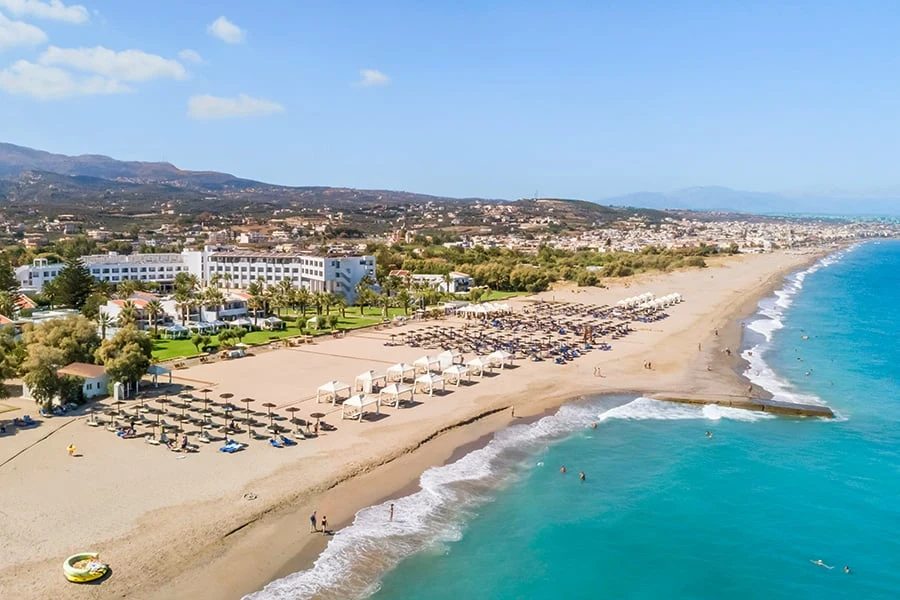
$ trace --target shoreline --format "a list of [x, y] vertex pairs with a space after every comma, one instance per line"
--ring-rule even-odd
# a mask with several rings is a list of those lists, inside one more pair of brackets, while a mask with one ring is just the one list
[[[377, 468], [372, 473], [348, 479], [305, 506], [290, 508], [279, 519], [284, 524], [298, 521], [322, 503], [330, 503], [329, 515], [339, 515], [329, 520], [335, 532], [350, 524], [358, 510], [396, 498], [410, 495], [420, 490], [419, 481], [422, 472], [428, 468], [450, 464], [469, 453], [484, 447], [492, 440], [496, 432], [511, 425], [528, 424], [555, 412], [564, 404], [585, 398], [585, 393], [564, 393], [522, 407], [516, 406], [517, 418], [511, 419], [506, 411], [490, 415], [476, 422], [458, 425], [426, 442], [411, 452]], [[711, 362], [716, 378], [735, 381], [742, 387], [751, 383], [743, 374], [748, 363], [740, 356], [739, 350], [743, 341], [743, 321], [756, 314], [760, 301], [773, 295], [789, 275], [803, 270], [831, 252], [811, 254], [801, 265], [771, 274], [756, 294], [749, 296], [734, 309], [719, 319], [719, 335], [709, 334], [701, 344], [710, 346], [703, 353]], [[270, 582], [310, 568], [324, 549], [328, 538], [314, 535], [300, 540], [292, 555], [265, 579], [235, 589], [229, 598], [237, 599], [261, 589]], [[651, 390], [609, 389], [599, 393], [591, 393], [593, 397], [623, 395], [652, 395]], [[179, 588], [187, 597], [206, 588], [201, 584], [192, 589]], [[754, 384], [754, 395], [771, 399], [771, 394]], [[375, 479], [379, 479], [378, 494], [367, 494]], [[730, 357], [723, 352], [726, 347], [733, 350]], [[337, 497], [355, 498], [351, 502]], [[164, 595], [153, 597], [163, 600]]]
[[[313, 456], [294, 460], [257, 477], [236, 479], [230, 494], [253, 493], [258, 498], [247, 502], [200, 496], [191, 503], [146, 511], [124, 537], [113, 538], [110, 553], [140, 555], [180, 541], [172, 536], [180, 524], [186, 544], [185, 553], [176, 548], [161, 564], [112, 578], [102, 586], [89, 589], [23, 587], [17, 598], [44, 597], [65, 589], [72, 598], [131, 598], [168, 600], [199, 597], [238, 598], [262, 588], [271, 581], [311, 566], [330, 538], [309, 533], [308, 516], [314, 509], [327, 516], [334, 531], [349, 523], [359, 509], [416, 491], [421, 473], [430, 467], [446, 464], [488, 443], [497, 430], [536, 419], [581, 396], [719, 393], [734, 394], [745, 392], [748, 384], [740, 369], [741, 320], [755, 313], [760, 299], [770, 296], [790, 274], [835, 251], [830, 249], [812, 253], [725, 259], [705, 270], [640, 276], [606, 289], [587, 292], [575, 289], [550, 292], [546, 297], [572, 295], [571, 302], [580, 301], [579, 294], [594, 293], [603, 298], [628, 295], [628, 286], [666, 286], [667, 291], [687, 282], [715, 286], [717, 297], [701, 301], [687, 314], [673, 316], [672, 326], [640, 325], [634, 337], [617, 343], [614, 352], [561, 367], [546, 364], [524, 365], [500, 376], [501, 384], [487, 378], [475, 388], [476, 395], [464, 403], [438, 397], [413, 411], [402, 410], [375, 430], [343, 423], [341, 432], [312, 443], [317, 450]], [[24, 585], [21, 579], [32, 574], [56, 580], [56, 558], [32, 562], [7, 581]], [[364, 460], [341, 460], [332, 453], [376, 444]], [[438, 418], [420, 424], [410, 419], [427, 417], [433, 404], [452, 402], [454, 408], [433, 407]], [[603, 378], [590, 377], [590, 363], [603, 356]], [[655, 368], [645, 372], [636, 366], [649, 355]], [[250, 466], [244, 456], [225, 459]], [[348, 336], [341, 349], [352, 347], [354, 336]], [[121, 557], [112, 568], [127, 571]], [[516, 406], [517, 419], [510, 419], [509, 406]], [[270, 451], [253, 449], [252, 455], [270, 455]], [[0, 584], [6, 585], [7, 572], [0, 572]], [[732, 273], [744, 273], [743, 279], [731, 280]], [[179, 518], [168, 525], [174, 509]], [[314, 478], [309, 469], [317, 464]]]

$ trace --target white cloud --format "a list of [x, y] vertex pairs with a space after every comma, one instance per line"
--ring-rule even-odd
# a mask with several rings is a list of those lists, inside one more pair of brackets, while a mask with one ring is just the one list
[[132, 90], [118, 81], [99, 76], [75, 77], [67, 71], [56, 67], [42, 65], [20, 60], [0, 72], [0, 89], [12, 94], [29, 96], [43, 100], [61, 98], [78, 95], [112, 94], [128, 92]]
[[360, 71], [361, 80], [356, 83], [356, 85], [366, 87], [382, 86], [386, 85], [390, 82], [390, 78], [382, 72], [372, 69], [365, 69]]
[[218, 119], [238, 117], [261, 116], [282, 112], [286, 109], [279, 103], [264, 99], [255, 98], [242, 94], [235, 98], [227, 98], [204, 95], [193, 96], [188, 99], [188, 115], [195, 119]]
[[89, 19], [89, 12], [83, 5], [66, 5], [60, 0], [0, 0], [0, 7], [15, 16], [25, 16], [55, 20], [77, 24], [86, 23]]
[[194, 50], [190, 49], [185, 49], [179, 52], [179, 58], [186, 62], [190, 62], [196, 64], [205, 64], [205, 60], [203, 58], [199, 53]]
[[44, 65], [61, 65], [123, 81], [145, 81], [163, 78], [170, 78], [180, 80], [187, 78], [187, 73], [183, 65], [174, 59], [167, 59], [160, 56], [133, 49], [118, 52], [99, 46], [92, 48], [61, 48], [51, 45], [40, 57], [39, 62]]
[[47, 41], [47, 35], [40, 28], [24, 22], [11, 20], [0, 12], [0, 49], [22, 46], [26, 46], [31, 47], [39, 45]]
[[230, 21], [224, 16], [220, 16], [207, 27], [208, 33], [216, 37], [229, 44], [235, 44], [243, 42], [245, 38], [245, 32], [235, 24]]

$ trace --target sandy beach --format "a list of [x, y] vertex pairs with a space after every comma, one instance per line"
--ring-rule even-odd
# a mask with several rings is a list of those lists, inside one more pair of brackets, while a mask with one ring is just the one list
[[[176, 454], [137, 440], [123, 440], [102, 428], [86, 427], [84, 417], [58, 417], [0, 440], [0, 533], [9, 557], [0, 571], [0, 587], [9, 598], [237, 599], [276, 578], [309, 566], [327, 542], [327, 536], [309, 533], [308, 515], [314, 510], [328, 516], [330, 529], [338, 530], [359, 508], [413, 491], [421, 471], [456, 457], [512, 421], [509, 409], [514, 405], [517, 421], [533, 417], [578, 396], [620, 392], [747, 396], [747, 382], [739, 376], [737, 351], [741, 337], [740, 319], [752, 314], [760, 298], [770, 294], [787, 274], [809, 264], [823, 253], [777, 253], [714, 258], [708, 268], [634, 277], [610, 283], [608, 288], [557, 288], [536, 299], [609, 305], [632, 294], [680, 292], [686, 301], [668, 309], [669, 318], [653, 323], [633, 323], [634, 333], [614, 343], [610, 352], [592, 352], [570, 363], [516, 361], [516, 366], [439, 396], [416, 395], [417, 405], [401, 409], [385, 407], [382, 418], [360, 422], [340, 420], [340, 406], [315, 402], [316, 387], [331, 379], [352, 383], [355, 375], [370, 368], [380, 372], [398, 361], [412, 362], [427, 352], [420, 348], [385, 345], [392, 334], [417, 326], [413, 323], [390, 330], [367, 330], [309, 345], [258, 352], [239, 360], [198, 365], [175, 372], [175, 382], [212, 390], [211, 398], [225, 392], [256, 399], [251, 409], [265, 412], [262, 403], [270, 402], [286, 417], [285, 407], [298, 406], [300, 418], [320, 409], [337, 429], [280, 451], [261, 441], [251, 442], [248, 450], [231, 455], [219, 453], [215, 442], [190, 455]], [[99, 585], [74, 586], [63, 579], [60, 566], [65, 557], [79, 551], [99, 551], [114, 574]], [[4, 420], [36, 411], [34, 405], [20, 398], [0, 402], [14, 409], [1, 415]], [[79, 458], [69, 457], [65, 448], [71, 443], [78, 447]], [[518, 311], [534, 298], [512, 301]]]

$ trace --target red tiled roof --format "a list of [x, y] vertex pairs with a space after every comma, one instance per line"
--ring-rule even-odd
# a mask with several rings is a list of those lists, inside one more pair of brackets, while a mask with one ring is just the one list
[[105, 373], [105, 368], [101, 365], [96, 365], [85, 363], [81, 363], [75, 362], [57, 370], [57, 375], [68, 375], [88, 379], [92, 379], [102, 377]]
[[19, 294], [16, 299], [15, 304], [16, 308], [20, 310], [33, 309], [37, 307], [37, 305], [32, 299], [27, 296], [23, 294]]
[[5, 316], [1, 314], [0, 315], [0, 325], [6, 325], [13, 324], [13, 321]]

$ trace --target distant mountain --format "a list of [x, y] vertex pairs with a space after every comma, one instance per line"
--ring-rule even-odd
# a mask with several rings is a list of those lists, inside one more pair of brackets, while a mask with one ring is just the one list
[[685, 210], [733, 212], [759, 214], [812, 214], [835, 215], [900, 215], [900, 202], [897, 197], [880, 197], [816, 196], [791, 196], [767, 193], [741, 191], [719, 186], [705, 186], [688, 188], [668, 193], [642, 192], [613, 197], [602, 200], [602, 204], [613, 206], [631, 206], [665, 210]]
[[113, 181], [137, 183], [170, 183], [178, 186], [208, 189], [231, 189], [264, 185], [251, 180], [241, 179], [226, 173], [182, 170], [169, 163], [161, 162], [120, 161], [104, 155], [88, 155], [70, 156], [42, 151], [7, 143], [0, 143], [0, 178], [16, 177], [29, 172], [42, 172], [77, 177], [89, 177]]

